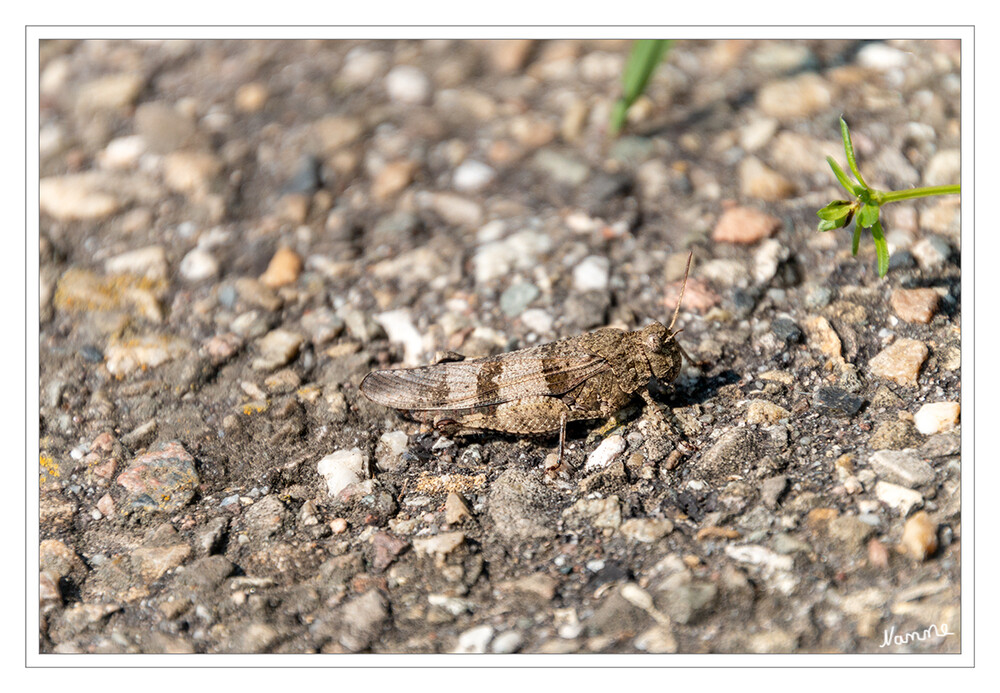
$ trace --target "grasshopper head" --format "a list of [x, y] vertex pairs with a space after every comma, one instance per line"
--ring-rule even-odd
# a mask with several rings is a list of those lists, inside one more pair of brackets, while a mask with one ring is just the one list
[[675, 379], [680, 372], [681, 362], [681, 353], [674, 334], [670, 333], [666, 327], [658, 321], [640, 330], [640, 339], [644, 355], [652, 373], [659, 381], [669, 383]]

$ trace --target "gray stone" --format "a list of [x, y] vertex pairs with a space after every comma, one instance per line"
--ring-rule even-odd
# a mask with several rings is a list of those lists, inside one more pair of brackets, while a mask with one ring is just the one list
[[909, 488], [914, 488], [932, 483], [935, 478], [934, 470], [928, 463], [918, 457], [914, 449], [898, 450], [882, 450], [874, 453], [869, 460], [870, 465], [879, 477], [890, 482], [903, 485]]

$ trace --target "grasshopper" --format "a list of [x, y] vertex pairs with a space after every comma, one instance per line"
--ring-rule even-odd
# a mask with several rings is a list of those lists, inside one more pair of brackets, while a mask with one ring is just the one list
[[657, 423], [665, 423], [647, 388], [651, 378], [670, 383], [680, 374], [682, 351], [673, 330], [679, 311], [691, 263], [689, 254], [682, 287], [669, 327], [656, 322], [634, 332], [605, 327], [582, 335], [490, 357], [469, 359], [449, 351], [430, 366], [406, 369], [374, 370], [361, 382], [360, 391], [374, 403], [404, 411], [417, 421], [428, 423], [447, 435], [467, 435], [484, 429], [521, 435], [559, 432], [559, 460], [563, 454], [566, 424], [575, 420], [611, 419], [639, 392]]

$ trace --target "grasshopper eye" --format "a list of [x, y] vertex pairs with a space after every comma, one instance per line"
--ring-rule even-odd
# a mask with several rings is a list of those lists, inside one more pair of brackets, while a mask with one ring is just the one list
[[645, 345], [648, 350], [653, 353], [661, 352], [665, 341], [666, 335], [665, 331], [658, 331], [653, 331], [646, 335], [645, 340]]

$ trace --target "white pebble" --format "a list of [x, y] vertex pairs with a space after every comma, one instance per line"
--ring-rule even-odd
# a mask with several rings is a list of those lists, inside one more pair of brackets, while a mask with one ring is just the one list
[[335, 496], [350, 485], [364, 480], [367, 476], [368, 461], [360, 449], [355, 447], [349, 450], [339, 450], [323, 458], [318, 462], [317, 471], [327, 482], [329, 495]]
[[930, 435], [952, 429], [959, 422], [960, 406], [958, 402], [939, 402], [924, 404], [914, 416], [914, 423], [918, 431], [924, 435]]
[[879, 70], [886, 70], [905, 67], [909, 60], [909, 55], [903, 51], [893, 48], [882, 43], [872, 43], [867, 45], [858, 52], [857, 60], [862, 66]]
[[610, 276], [610, 262], [607, 257], [591, 255], [585, 258], [573, 269], [573, 281], [575, 290], [583, 292], [591, 290], [603, 291], [607, 290]]
[[588, 456], [585, 468], [586, 471], [605, 468], [625, 450], [626, 444], [625, 439], [619, 435], [612, 435], [607, 438]]
[[382, 326], [391, 342], [397, 342], [402, 344], [404, 348], [404, 365], [417, 365], [423, 350], [423, 337], [414, 325], [408, 310], [404, 309], [391, 310], [375, 316], [375, 320]]
[[141, 276], [151, 279], [166, 279], [168, 271], [165, 249], [161, 246], [149, 246], [144, 248], [126, 252], [105, 260], [105, 271], [111, 274], [123, 274], [127, 273]]
[[485, 653], [488, 645], [490, 641], [493, 637], [494, 631], [493, 627], [488, 625], [482, 625], [470, 629], [462, 633], [459, 637], [454, 653]]
[[540, 335], [546, 334], [551, 330], [553, 323], [553, 318], [547, 311], [540, 309], [527, 309], [520, 316], [521, 322], [532, 331]]
[[495, 172], [493, 168], [479, 161], [470, 159], [465, 161], [455, 170], [453, 180], [454, 187], [458, 190], [472, 192], [481, 190], [494, 180], [495, 176]]
[[411, 104], [423, 104], [429, 101], [431, 94], [431, 82], [422, 71], [415, 67], [407, 65], [400, 65], [393, 68], [386, 77], [386, 88], [389, 95], [394, 101]]
[[923, 496], [917, 491], [884, 481], [879, 481], [875, 486], [874, 492], [876, 497], [885, 504], [900, 511], [901, 515], [906, 516], [911, 508], [922, 504], [923, 500]]
[[194, 249], [187, 253], [180, 263], [179, 270], [182, 277], [189, 281], [196, 282], [211, 278], [217, 276], [219, 271], [219, 263], [210, 252], [199, 247]]

